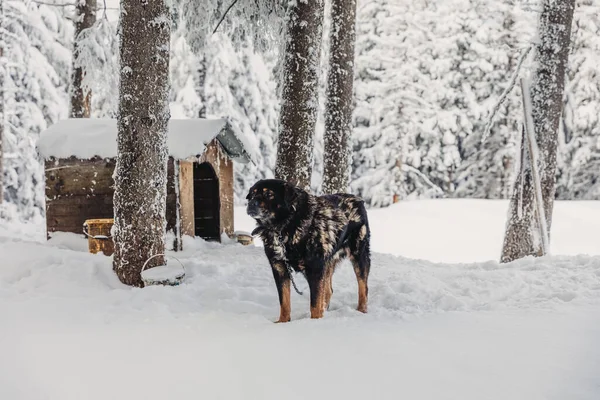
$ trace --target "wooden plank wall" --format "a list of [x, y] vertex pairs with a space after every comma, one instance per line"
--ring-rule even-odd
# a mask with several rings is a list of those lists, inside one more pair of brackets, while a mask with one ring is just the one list
[[112, 177], [115, 166], [115, 160], [96, 158], [83, 161], [73, 157], [68, 159], [50, 159], [45, 162], [46, 187], [45, 191], [46, 197], [46, 213], [47, 231], [49, 235], [56, 231], [71, 232], [81, 234], [83, 229], [83, 224], [86, 219], [97, 218], [113, 218], [113, 203], [114, 183]]
[[[95, 158], [90, 160], [81, 160], [74, 158], [53, 160], [46, 161], [46, 201], [47, 229], [48, 233], [57, 231], [81, 233], [83, 222], [88, 219], [101, 218], [112, 218], [114, 214], [113, 207], [114, 183], [112, 176], [115, 166], [115, 160]], [[176, 197], [174, 179], [174, 160], [169, 158], [168, 165], [167, 198], [166, 211], [167, 231], [173, 230], [176, 225]]]

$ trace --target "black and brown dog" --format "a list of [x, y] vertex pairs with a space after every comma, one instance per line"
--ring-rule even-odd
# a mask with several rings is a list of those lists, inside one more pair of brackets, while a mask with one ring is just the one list
[[358, 282], [358, 311], [367, 312], [368, 280], [370, 265], [370, 232], [364, 202], [358, 197], [348, 194], [339, 194], [320, 196], [315, 196], [282, 180], [268, 179], [259, 181], [250, 189], [247, 198], [247, 213], [257, 221], [257, 228], [253, 231], [253, 235], [259, 235], [263, 240], [266, 255], [270, 263], [277, 288], [280, 302], [280, 316], [278, 322], [290, 322], [291, 307], [290, 294], [290, 268], [303, 273], [309, 283], [311, 318], [321, 318], [328, 307], [333, 292], [332, 278], [336, 265], [347, 256], [351, 260]]

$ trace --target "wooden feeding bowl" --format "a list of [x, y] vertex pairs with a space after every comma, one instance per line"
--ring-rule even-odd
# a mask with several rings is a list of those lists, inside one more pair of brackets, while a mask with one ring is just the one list
[[236, 231], [234, 234], [235, 238], [237, 242], [245, 246], [252, 244], [253, 244], [253, 238], [251, 234], [246, 232]]
[[83, 232], [88, 238], [88, 242], [89, 252], [95, 254], [101, 252], [107, 256], [111, 256], [114, 252], [114, 243], [111, 234], [111, 229], [114, 223], [114, 219], [110, 218], [111, 219], [89, 219], [84, 222], [83, 227]]

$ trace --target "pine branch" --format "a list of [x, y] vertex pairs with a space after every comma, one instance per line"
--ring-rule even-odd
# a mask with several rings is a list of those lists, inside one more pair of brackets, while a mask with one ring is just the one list
[[481, 143], [484, 143], [489, 135], [494, 123], [494, 119], [500, 108], [503, 103], [515, 86], [518, 77], [523, 63], [529, 53], [533, 47], [533, 45], [531, 45], [524, 50], [519, 58], [518, 63], [509, 83], [509, 85], [501, 95], [498, 101], [493, 108], [492, 113], [482, 136]]
[[438, 186], [433, 183], [426, 175], [421, 172], [416, 168], [409, 165], [403, 164], [402, 165], [401, 169], [407, 172], [413, 172], [419, 177], [429, 186], [436, 192], [443, 195], [444, 193], [442, 189]]
[[5, 29], [1, 29], [0, 32], [3, 36], [4, 40], [8, 48], [10, 44], [8, 40], [6, 40], [7, 38], [16, 41], [23, 43], [25, 43], [23, 39], [19, 36]]

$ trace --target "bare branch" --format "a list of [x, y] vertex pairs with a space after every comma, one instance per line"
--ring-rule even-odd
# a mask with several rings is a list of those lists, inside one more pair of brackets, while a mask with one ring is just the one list
[[239, 0], [234, 0], [230, 5], [222, 16], [212, 33], [216, 33], [216, 32], [228, 13], [237, 2]]
[[509, 85], [501, 95], [498, 101], [493, 108], [492, 113], [482, 136], [481, 143], [485, 142], [485, 141], [489, 135], [494, 122], [494, 119], [501, 106], [512, 90], [515, 85], [521, 69], [521, 67], [525, 59], [533, 47], [533, 45], [530, 45], [522, 51], [521, 55], [519, 58], [515, 71], [512, 76]]
[[107, 19], [107, 5], [106, 0], [103, 0], [103, 9], [104, 7], [103, 14], [103, 18], [106, 19]]

